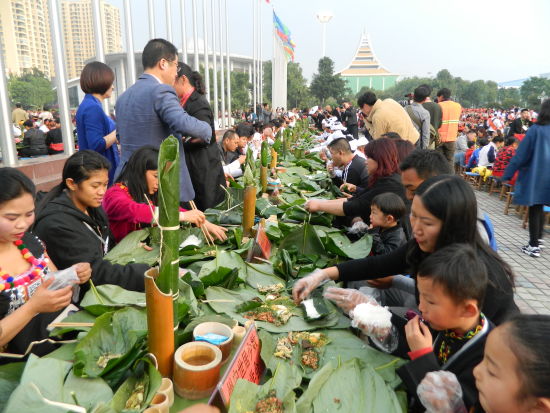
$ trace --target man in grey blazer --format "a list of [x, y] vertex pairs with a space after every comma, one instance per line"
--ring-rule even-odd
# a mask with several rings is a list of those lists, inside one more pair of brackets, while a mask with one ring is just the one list
[[181, 107], [173, 86], [176, 77], [178, 60], [176, 46], [163, 39], [153, 39], [148, 42], [142, 53], [142, 60], [144, 71], [135, 84], [130, 87], [117, 99], [116, 108], [117, 128], [121, 150], [120, 163], [114, 176], [118, 176], [134, 151], [145, 145], [151, 145], [158, 147], [165, 138], [172, 134], [180, 139], [180, 158], [181, 162], [180, 181], [180, 201], [186, 202], [192, 200], [195, 195], [186, 164], [182, 142], [183, 137], [192, 137], [199, 138], [208, 143], [212, 135], [212, 130], [210, 125], [187, 114]]

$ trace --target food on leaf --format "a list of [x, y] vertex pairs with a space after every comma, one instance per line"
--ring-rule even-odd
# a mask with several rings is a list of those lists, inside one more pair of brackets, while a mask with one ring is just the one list
[[284, 413], [283, 402], [276, 397], [276, 390], [270, 390], [267, 396], [263, 398], [258, 401], [255, 408], [254, 413]]
[[312, 368], [313, 370], [317, 370], [319, 366], [319, 356], [318, 352], [312, 347], [308, 347], [310, 348], [304, 348], [302, 352], [301, 358], [301, 362], [303, 366]]
[[282, 283], [279, 283], [270, 285], [262, 286], [258, 286], [257, 289], [261, 294], [273, 294], [281, 292], [285, 287]]

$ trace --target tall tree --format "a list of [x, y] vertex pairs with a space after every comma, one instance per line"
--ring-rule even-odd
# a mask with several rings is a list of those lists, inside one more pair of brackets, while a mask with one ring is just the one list
[[231, 71], [231, 102], [232, 110], [238, 109], [243, 110], [247, 110], [250, 105], [250, 93], [252, 85], [249, 81], [249, 78], [247, 73]]
[[539, 108], [542, 100], [538, 97], [543, 95], [550, 96], [550, 79], [539, 77], [531, 77], [523, 83], [520, 89], [521, 97], [528, 107], [533, 108]]
[[349, 93], [349, 89], [346, 85], [345, 80], [338, 74], [334, 74], [334, 62], [328, 57], [324, 57], [319, 60], [318, 67], [318, 72], [313, 77], [310, 88], [311, 94], [324, 104], [327, 98], [332, 97], [339, 101], [347, 94]]
[[46, 104], [52, 104], [55, 100], [55, 95], [50, 81], [41, 71], [36, 68], [24, 71], [20, 76], [11, 75], [8, 80], [8, 91], [11, 101], [15, 103], [17, 102], [28, 108], [41, 108]]
[[288, 63], [287, 76], [287, 104], [289, 109], [295, 107], [299, 108], [313, 106], [313, 98], [312, 96], [306, 80], [303, 75], [302, 69], [298, 63], [292, 62]]

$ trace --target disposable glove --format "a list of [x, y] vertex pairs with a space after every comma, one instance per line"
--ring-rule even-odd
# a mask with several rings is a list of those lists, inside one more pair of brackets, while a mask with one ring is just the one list
[[352, 310], [358, 305], [362, 303], [370, 303], [374, 305], [378, 305], [375, 299], [366, 295], [355, 289], [348, 289], [333, 287], [331, 287], [326, 290], [323, 297], [333, 302], [347, 314]]
[[300, 279], [294, 284], [292, 292], [293, 297], [294, 301], [298, 304], [308, 297], [314, 289], [320, 285], [324, 281], [329, 280], [329, 277], [321, 270], [317, 270], [312, 273]]
[[466, 413], [467, 411], [462, 400], [463, 393], [457, 378], [453, 373], [446, 371], [429, 372], [424, 378], [417, 388], [417, 393], [427, 413]]

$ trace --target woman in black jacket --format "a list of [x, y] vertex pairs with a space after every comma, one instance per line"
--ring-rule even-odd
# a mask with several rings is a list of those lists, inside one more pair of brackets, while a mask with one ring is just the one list
[[370, 216], [372, 199], [376, 196], [382, 193], [391, 192], [396, 194], [406, 201], [405, 192], [399, 173], [397, 148], [393, 140], [386, 138], [382, 138], [371, 142], [365, 148], [365, 154], [367, 157], [368, 187], [363, 189], [354, 185], [345, 183], [350, 191], [356, 193], [350, 198], [341, 198], [333, 200], [310, 200], [305, 204], [305, 208], [312, 212], [323, 211], [338, 216], [344, 216], [348, 218], [347, 223], [348, 225], [354, 217], [360, 217], [365, 223], [370, 224]]
[[481, 239], [477, 229], [477, 201], [471, 186], [458, 176], [441, 175], [427, 179], [416, 191], [411, 210], [411, 221], [414, 237], [404, 245], [389, 254], [348, 261], [316, 272], [297, 281], [293, 289], [293, 296], [296, 301], [302, 301], [324, 280], [328, 279], [349, 281], [362, 280], [370, 280], [397, 274], [411, 274], [414, 280], [420, 263], [431, 253], [444, 247], [456, 243], [464, 243], [472, 245], [487, 268], [489, 282], [482, 311], [488, 319], [497, 325], [501, 323], [518, 310], [513, 298], [513, 274], [509, 265]]
[[94, 151], [84, 150], [76, 153], [66, 160], [62, 175], [62, 182], [43, 199], [39, 207], [33, 230], [47, 245], [49, 256], [60, 270], [79, 262], [89, 262], [92, 268], [92, 279], [96, 285], [107, 284], [114, 284], [129, 290], [144, 291], [144, 273], [149, 267], [144, 264], [133, 264], [123, 265], [113, 264], [104, 259], [104, 255], [115, 245], [114, 238], [110, 231], [107, 217], [101, 206], [108, 185], [110, 164], [106, 158]]
[[174, 86], [184, 110], [190, 115], [211, 125], [212, 129], [212, 138], [208, 144], [199, 139], [192, 138], [184, 141], [185, 156], [188, 169], [195, 193], [194, 201], [199, 209], [203, 211], [219, 204], [224, 200], [225, 193], [223, 189], [225, 185], [225, 178], [216, 139], [214, 117], [210, 106], [204, 95], [205, 91], [200, 73], [193, 71], [187, 64], [179, 62], [176, 81]]

